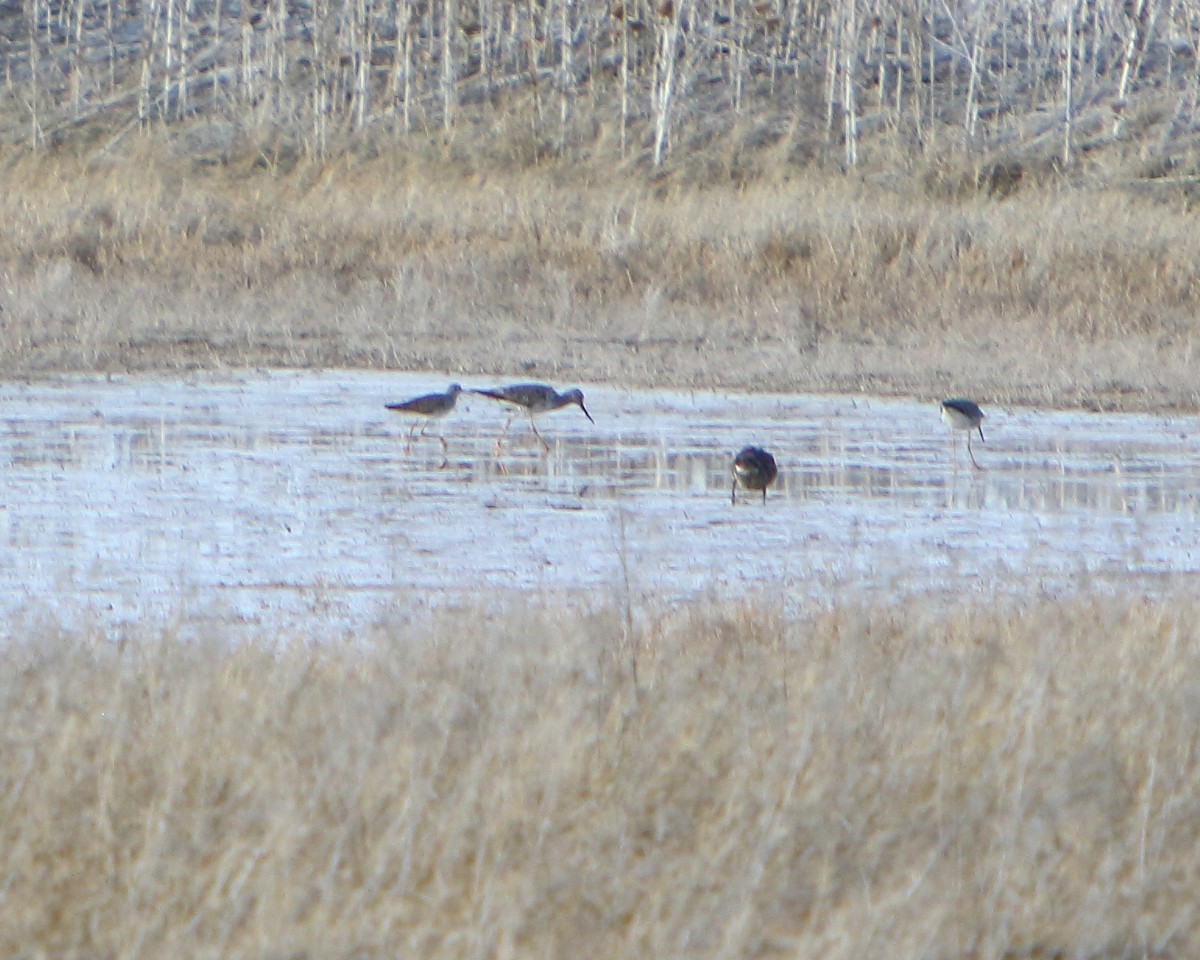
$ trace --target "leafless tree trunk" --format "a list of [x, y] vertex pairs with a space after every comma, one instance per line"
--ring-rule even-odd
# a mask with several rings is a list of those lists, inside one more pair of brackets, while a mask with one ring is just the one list
[[969, 76], [964, 115], [964, 129], [969, 140], [975, 139], [978, 114], [977, 96], [979, 77], [979, 66], [982, 55], [981, 36], [984, 18], [984, 13], [976, 10], [976, 20], [969, 52]]
[[30, 75], [31, 79], [28, 94], [28, 107], [30, 127], [29, 144], [34, 150], [42, 143], [42, 134], [39, 107], [39, 75], [38, 40], [36, 27], [37, 21], [37, 0], [26, 0], [24, 13], [27, 21], [27, 39], [29, 50]]
[[323, 24], [328, 15], [328, 0], [315, 0], [313, 7], [313, 21], [310, 27], [311, 51], [313, 86], [312, 103], [313, 139], [313, 151], [318, 160], [324, 160], [327, 155], [328, 143], [329, 83], [325, 66], [327, 53], [321, 36]]
[[843, 101], [845, 164], [848, 169], [854, 168], [858, 161], [858, 121], [856, 80], [857, 50], [857, 19], [856, 0], [843, 0], [840, 55], [843, 80]]
[[627, 9], [620, 6], [618, 27], [621, 35], [620, 78], [620, 127], [619, 131], [620, 155], [623, 160], [627, 155], [628, 147], [627, 143], [628, 129], [630, 75], [629, 77], [630, 37], [633, 26]]
[[1073, 111], [1075, 43], [1074, 27], [1075, 23], [1075, 2], [1072, 2], [1065, 12], [1065, 59], [1063, 71], [1064, 104], [1064, 137], [1062, 161], [1064, 169], [1069, 168], [1072, 162], [1072, 146], [1074, 115]]
[[661, 167], [667, 147], [672, 103], [674, 92], [680, 35], [680, 25], [687, 0], [678, 1], [663, 8], [668, 10], [658, 28], [659, 36], [656, 77], [656, 88], [654, 100], [656, 116], [653, 162], [655, 168]]
[[[253, 28], [250, 20], [250, 10], [249, 3], [241, 3], [240, 22], [241, 57], [240, 64], [241, 98], [244, 104], [254, 104], [256, 97], [254, 74]], [[314, 32], [318, 25], [314, 23]]]
[[826, 67], [825, 90], [825, 143], [831, 146], [833, 142], [833, 128], [837, 97], [837, 84], [842, 40], [841, 32], [844, 28], [843, 17], [830, 15], [828, 19], [825, 45]]
[[443, 133], [447, 138], [452, 134], [456, 106], [455, 71], [453, 53], [453, 37], [455, 18], [454, 0], [443, 0], [442, 45], [442, 83], [443, 105]]
[[478, 0], [479, 6], [479, 17], [478, 32], [480, 52], [480, 73], [484, 86], [483, 94], [485, 99], [490, 99], [494, 86], [494, 66], [492, 54], [493, 20], [490, 0]]
[[735, 3], [730, 6], [730, 35], [732, 47], [729, 61], [732, 74], [733, 96], [732, 101], [735, 114], [740, 114], [742, 110], [743, 93], [747, 66], [747, 51], [749, 36], [748, 17], [744, 11], [739, 15], [739, 9], [742, 5]]
[[165, 33], [162, 56], [163, 60], [160, 112], [165, 122], [170, 109], [170, 101], [171, 83], [174, 66], [175, 42], [175, 0], [162, 0], [165, 16]]
[[269, 69], [272, 90], [271, 101], [271, 114], [277, 118], [283, 118], [288, 97], [289, 64], [288, 29], [288, 20], [286, 0], [273, 0], [271, 8], [271, 17], [269, 43], [271, 54]]
[[1130, 21], [1129, 31], [1124, 53], [1115, 106], [1117, 111], [1112, 132], [1114, 136], [1120, 136], [1122, 127], [1123, 110], [1129, 90], [1130, 80], [1136, 75], [1142, 52], [1145, 48], [1153, 27], [1152, 0], [1131, 0], [1124, 8], [1126, 15]]
[[404, 18], [402, 22], [403, 37], [398, 39], [398, 43], [403, 42], [403, 129], [406, 134], [410, 133], [412, 128], [411, 108], [413, 95], [413, 36], [416, 29], [409, 0], [405, 0], [403, 7], [404, 11]]
[[370, 70], [373, 41], [371, 10], [368, 0], [355, 0], [350, 36], [351, 52], [354, 74], [353, 98], [353, 119], [355, 128], [360, 131], [366, 128], [370, 106]]
[[560, 152], [565, 153], [568, 141], [568, 127], [570, 119], [570, 107], [574, 84], [573, 45], [573, 32], [570, 11], [572, 5], [570, 0], [560, 0], [560, 21], [559, 26], [561, 35], [559, 47], [560, 123], [560, 131], [559, 146]]

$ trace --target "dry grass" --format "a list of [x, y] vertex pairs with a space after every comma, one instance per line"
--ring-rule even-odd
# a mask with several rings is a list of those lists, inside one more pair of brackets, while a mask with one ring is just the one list
[[362, 366], [682, 386], [917, 395], [971, 394], [985, 401], [1115, 409], [1196, 409], [1200, 403], [1193, 373], [1200, 337], [1194, 302], [1200, 246], [1184, 194], [1171, 201], [1107, 187], [1037, 184], [1003, 199], [923, 187], [919, 171], [854, 179], [774, 165], [771, 174], [751, 183], [694, 185], [683, 177], [648, 181], [636, 174], [565, 163], [486, 176], [448, 159], [441, 171], [394, 153], [272, 172], [250, 163], [201, 168], [152, 139], [131, 155], [98, 168], [73, 157], [10, 159], [0, 211], [7, 228], [0, 240], [0, 373], [11, 376], [66, 370], [176, 369], [229, 366]]
[[0, 952], [11, 957], [674, 957], [1123, 958], [1196, 956], [1198, 921], [1200, 610], [1193, 601], [1080, 600], [945, 611], [904, 604], [873, 612], [845, 606], [792, 623], [761, 609], [685, 610], [627, 634], [618, 611], [535, 610], [494, 619], [460, 611], [412, 628], [381, 629], [357, 647], [291, 644], [279, 651], [141, 638], [121, 647], [43, 631], [8, 649], [0, 692], [3, 738]]

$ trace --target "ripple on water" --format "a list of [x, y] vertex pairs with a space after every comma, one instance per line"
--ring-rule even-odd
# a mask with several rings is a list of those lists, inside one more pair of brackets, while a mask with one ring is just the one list
[[[510, 412], [489, 399], [463, 394], [455, 411], [405, 454], [409, 422], [384, 410], [385, 402], [444, 388], [451, 378], [390, 374], [297, 372], [170, 380], [81, 378], [7, 388], [2, 443], [7, 464], [0, 530], [9, 547], [0, 561], [0, 602], [9, 616], [36, 608], [69, 623], [91, 618], [115, 627], [130, 621], [206, 623], [218, 630], [356, 631], [379, 620], [465, 598], [528, 597], [530, 592], [658, 607], [697, 598], [765, 597], [788, 609], [850, 589], [857, 596], [1069, 590], [1095, 584], [1156, 590], [1197, 569], [1195, 418], [1101, 415], [987, 408], [987, 441], [973, 445], [985, 472], [974, 472], [932, 405], [849, 397], [747, 396], [584, 387], [594, 426], [573, 406], [538, 419], [551, 451], [543, 453], [522, 413], [514, 418], [499, 457], [491, 449]], [[731, 457], [749, 443], [773, 452], [781, 471], [765, 506], [753, 497], [729, 506]], [[449, 462], [443, 463], [437, 432], [446, 437]]]

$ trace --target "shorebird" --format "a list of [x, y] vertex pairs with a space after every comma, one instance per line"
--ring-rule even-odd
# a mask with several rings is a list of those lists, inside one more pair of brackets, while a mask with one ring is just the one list
[[[458, 383], [452, 383], [445, 393], [433, 393], [420, 396], [409, 400], [385, 405], [386, 409], [418, 417], [420, 422], [414, 422], [406, 447], [406, 452], [410, 451], [415, 439], [425, 434], [431, 420], [444, 417], [454, 408], [462, 388]], [[445, 466], [445, 456], [448, 448], [445, 440], [440, 434], [437, 438], [441, 445], [444, 459], [442, 465]], [[416, 433], [419, 424], [421, 433]]]
[[[572, 404], [577, 405], [589, 420], [595, 422], [584, 406], [584, 398], [580, 389], [570, 389], [560, 394], [548, 385], [536, 383], [522, 383], [491, 389], [470, 389], [469, 392], [508, 403], [523, 409], [528, 413], [533, 432], [548, 453], [550, 447], [537, 431], [534, 421], [535, 415], [553, 411]], [[498, 452], [512, 421], [511, 416], [496, 442], [494, 454]]]
[[778, 472], [775, 460], [770, 453], [758, 447], [746, 446], [736, 456], [732, 465], [733, 482], [731, 493], [731, 504], [736, 504], [736, 490], [739, 483], [746, 489], [762, 491], [762, 498], [765, 506], [767, 488], [776, 478]]
[[[979, 406], [971, 400], [960, 398], [944, 400], [941, 405], [941, 419], [954, 430], [967, 430], [967, 450], [974, 468], [978, 470], [982, 469], [975, 460], [971, 448], [971, 431], [978, 430], [982, 441], [984, 441], [981, 424], [985, 416]], [[955, 463], [957, 455], [955, 445]]]

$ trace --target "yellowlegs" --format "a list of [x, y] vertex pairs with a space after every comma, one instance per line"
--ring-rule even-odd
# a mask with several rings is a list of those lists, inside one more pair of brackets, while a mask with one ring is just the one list
[[[414, 416], [420, 420], [420, 433], [417, 434], [418, 423], [415, 421], [410, 432], [406, 452], [411, 450], [415, 438], [424, 435], [431, 420], [444, 417], [454, 408], [462, 388], [458, 383], [452, 383], [445, 393], [433, 393], [424, 395], [405, 401], [385, 405], [386, 409]], [[444, 460], [442, 465], [445, 466], [445, 457], [447, 450], [447, 443], [440, 434], [437, 438], [441, 445]]]
[[[982, 469], [975, 460], [971, 448], [971, 431], [978, 430], [982, 441], [984, 441], [981, 424], [985, 416], [979, 406], [971, 400], [960, 398], [944, 400], [941, 405], [941, 419], [954, 430], [967, 430], [967, 450], [974, 468], [978, 470]], [[955, 445], [955, 463], [957, 454]]]
[[731, 491], [731, 504], [736, 504], [736, 489], [739, 483], [746, 489], [762, 491], [762, 498], [765, 506], [767, 488], [776, 478], [778, 472], [774, 457], [768, 452], [758, 447], [746, 446], [736, 456], [732, 465], [733, 483]]
[[[550, 447], [537, 431], [534, 421], [535, 415], [553, 411], [573, 404], [578, 406], [589, 420], [595, 422], [584, 406], [584, 398], [580, 389], [570, 389], [560, 394], [548, 385], [536, 383], [523, 383], [491, 389], [471, 389], [469, 392], [505, 402], [524, 409], [529, 415], [533, 432], [548, 453]], [[511, 423], [511, 416], [496, 442], [494, 449], [497, 453]]]

